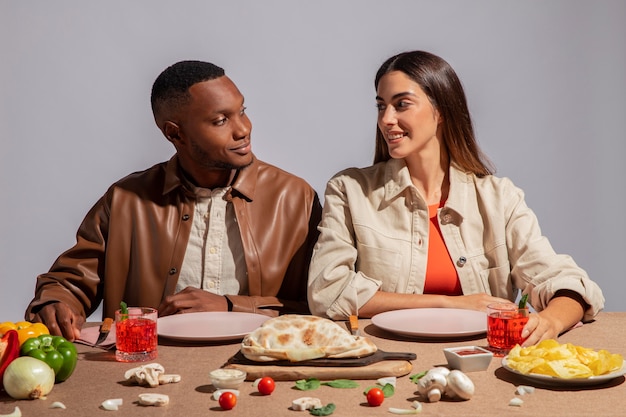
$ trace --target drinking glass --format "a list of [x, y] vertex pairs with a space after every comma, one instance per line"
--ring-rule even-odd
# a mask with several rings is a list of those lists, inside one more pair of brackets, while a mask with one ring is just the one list
[[528, 308], [520, 309], [516, 304], [510, 303], [495, 303], [487, 306], [487, 339], [489, 348], [495, 355], [500, 356], [508, 354], [509, 350], [517, 344], [521, 344], [524, 340], [521, 335], [523, 329], [528, 320]]
[[118, 309], [115, 313], [116, 343], [116, 360], [123, 362], [139, 362], [152, 360], [157, 357], [157, 310], [153, 308], [143, 307], [129, 307], [127, 314]]

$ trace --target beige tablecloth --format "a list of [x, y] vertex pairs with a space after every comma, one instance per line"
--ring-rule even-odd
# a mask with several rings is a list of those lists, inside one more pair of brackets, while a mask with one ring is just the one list
[[[278, 381], [273, 395], [260, 396], [248, 381], [243, 384], [237, 406], [232, 410], [224, 412], [210, 394], [214, 389], [209, 380], [208, 372], [221, 366], [239, 350], [239, 341], [208, 345], [179, 346], [160, 339], [157, 362], [163, 365], [167, 373], [181, 374], [182, 382], [151, 388], [129, 385], [124, 379], [124, 372], [135, 365], [115, 362], [113, 352], [78, 344], [80, 358], [75, 372], [67, 381], [56, 385], [46, 400], [18, 401], [11, 399], [4, 392], [0, 393], [0, 415], [12, 412], [18, 405], [24, 417], [46, 416], [81, 417], [102, 415], [137, 416], [205, 416], [213, 414], [233, 416], [304, 416], [310, 413], [289, 410], [292, 400], [302, 396], [312, 396], [320, 398], [324, 404], [335, 403], [337, 408], [333, 416], [374, 416], [393, 415], [388, 412], [389, 407], [409, 408], [412, 401], [419, 398], [415, 385], [409, 379], [409, 375], [446, 363], [442, 350], [445, 347], [472, 345], [486, 346], [484, 334], [468, 340], [415, 340], [405, 339], [386, 333], [365, 320], [361, 320], [360, 326], [364, 334], [370, 336], [380, 349], [398, 352], [403, 351], [417, 353], [417, 359], [412, 362], [412, 371], [406, 376], [398, 378], [396, 392], [379, 407], [368, 407], [363, 393], [375, 380], [359, 380], [359, 389], [340, 389], [324, 386], [314, 391], [296, 391], [292, 381]], [[626, 416], [626, 387], [623, 376], [602, 385], [589, 387], [571, 386], [556, 387], [540, 386], [532, 394], [521, 397], [524, 402], [521, 407], [509, 407], [509, 401], [516, 396], [516, 386], [532, 384], [502, 368], [500, 358], [494, 358], [487, 370], [468, 374], [476, 386], [476, 393], [470, 401], [442, 401], [435, 403], [424, 403], [421, 415], [432, 416]], [[600, 313], [596, 320], [561, 336], [560, 341], [597, 349], [603, 348], [626, 356], [626, 312]], [[158, 408], [140, 406], [136, 403], [138, 393], [154, 392], [170, 395], [170, 405]], [[124, 402], [118, 412], [105, 411], [99, 407], [102, 401], [113, 398], [122, 398]], [[67, 408], [63, 410], [48, 408], [55, 401], [61, 401]]]

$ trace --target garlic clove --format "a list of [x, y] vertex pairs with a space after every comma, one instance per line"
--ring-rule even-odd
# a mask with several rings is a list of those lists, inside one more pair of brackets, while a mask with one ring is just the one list
[[139, 404], [147, 406], [155, 406], [160, 407], [169, 404], [169, 396], [164, 394], [148, 393], [138, 394], [139, 400]]
[[522, 403], [523, 405], [523, 400], [519, 398], [515, 397], [516, 398], [511, 399], [509, 403], [509, 406], [514, 406], [521, 407]]
[[120, 399], [108, 399], [102, 402], [101, 405], [102, 408], [108, 411], [117, 411], [119, 407], [123, 404], [123, 399], [119, 398]]
[[59, 401], [52, 403], [49, 408], [53, 409], [57, 408], [62, 409], [66, 409], [66, 406], [61, 402], [57, 402]]

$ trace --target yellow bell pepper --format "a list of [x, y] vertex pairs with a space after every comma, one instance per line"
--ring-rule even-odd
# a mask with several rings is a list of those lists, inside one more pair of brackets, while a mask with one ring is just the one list
[[17, 330], [20, 347], [28, 338], [37, 337], [44, 334], [49, 334], [48, 328], [42, 323], [33, 323], [25, 321], [18, 322], [6, 322], [0, 323], [0, 337], [2, 337], [10, 330]]

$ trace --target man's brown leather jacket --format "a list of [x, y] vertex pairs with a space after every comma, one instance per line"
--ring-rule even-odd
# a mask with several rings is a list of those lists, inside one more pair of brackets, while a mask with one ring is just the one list
[[[145, 171], [132, 174], [113, 184], [86, 216], [77, 233], [77, 243], [57, 259], [49, 271], [37, 278], [35, 297], [28, 306], [25, 317], [30, 321], [40, 307], [51, 302], [66, 302], [75, 312], [88, 316], [95, 311], [103, 299], [103, 317], [113, 317], [122, 300], [129, 305], [157, 307], [166, 296], [174, 293], [189, 237], [194, 213], [195, 197], [181, 184], [177, 156], [168, 161], [158, 164]], [[249, 285], [249, 295], [228, 295], [235, 311], [261, 312], [271, 315], [287, 312], [307, 313], [307, 278], [311, 253], [318, 234], [317, 227], [321, 214], [321, 206], [316, 192], [304, 180], [256, 159], [252, 164], [238, 172], [227, 196], [233, 203], [244, 249]]]

